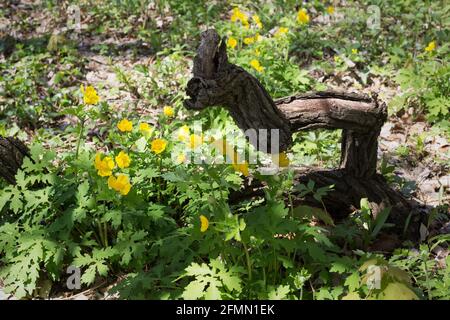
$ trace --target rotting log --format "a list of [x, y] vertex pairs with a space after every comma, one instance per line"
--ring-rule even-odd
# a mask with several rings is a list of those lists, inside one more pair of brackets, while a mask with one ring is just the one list
[[7, 182], [11, 184], [15, 184], [15, 176], [22, 164], [24, 156], [29, 156], [29, 152], [27, 147], [19, 140], [15, 138], [11, 137], [0, 137], [0, 177], [3, 177]]
[[[376, 96], [332, 91], [306, 93], [278, 99], [274, 101], [257, 79], [239, 66], [229, 63], [226, 50], [226, 39], [221, 39], [215, 30], [210, 29], [202, 33], [200, 46], [194, 59], [193, 76], [187, 84], [186, 92], [189, 97], [184, 104], [187, 109], [198, 110], [214, 106], [221, 106], [227, 109], [240, 129], [244, 131], [251, 129], [259, 130], [266, 129], [269, 136], [263, 141], [251, 141], [259, 151], [271, 150], [271, 129], [279, 129], [279, 152], [287, 150], [292, 145], [292, 133], [299, 131], [319, 129], [342, 129], [340, 168], [332, 170], [304, 168], [296, 169], [296, 183], [305, 183], [312, 179], [318, 187], [334, 185], [334, 191], [330, 192], [323, 200], [328, 211], [336, 218], [344, 217], [358, 208], [361, 198], [368, 198], [375, 216], [385, 207], [392, 207], [389, 221], [394, 222], [399, 229], [403, 228], [405, 221], [415, 222], [407, 219], [413, 207], [402, 194], [390, 188], [383, 177], [376, 172], [377, 161], [378, 139], [382, 127], [387, 118], [387, 112], [385, 104], [379, 102]], [[232, 200], [238, 200], [261, 194], [264, 187], [257, 182], [244, 190], [231, 196]], [[315, 206], [323, 206], [314, 199], [308, 198], [296, 200]]]

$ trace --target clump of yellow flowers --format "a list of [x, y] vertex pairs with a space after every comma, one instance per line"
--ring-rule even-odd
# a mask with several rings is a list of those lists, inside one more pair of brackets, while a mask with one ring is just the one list
[[247, 29], [249, 28], [249, 24], [247, 15], [245, 13], [241, 12], [239, 8], [235, 7], [233, 10], [233, 15], [232, 13], [231, 20], [232, 22], [241, 21], [242, 25]]
[[100, 98], [97, 93], [94, 87], [90, 86], [88, 86], [85, 88], [82, 84], [80, 87], [80, 91], [82, 92], [83, 96], [83, 100], [84, 104], [89, 105], [93, 105], [97, 104], [100, 100]]
[[310, 19], [310, 16], [308, 14], [306, 9], [300, 9], [297, 14], [297, 21], [301, 24], [305, 24], [309, 23]]
[[425, 47], [425, 51], [428, 52], [432, 52], [434, 49], [435, 51], [436, 45], [435, 41], [430, 41], [432, 42], [429, 42], [427, 47]]
[[263, 72], [264, 68], [264, 67], [261, 66], [259, 61], [255, 59], [254, 59], [250, 61], [251, 68], [252, 66], [256, 71], [261, 72]]

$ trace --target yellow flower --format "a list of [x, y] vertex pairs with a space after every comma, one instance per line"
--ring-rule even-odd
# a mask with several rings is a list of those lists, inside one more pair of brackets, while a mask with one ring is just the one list
[[140, 123], [139, 126], [139, 130], [140, 130], [142, 134], [150, 134], [153, 130], [148, 123]]
[[237, 40], [235, 38], [231, 37], [227, 40], [227, 46], [233, 49], [237, 46]]
[[435, 50], [436, 46], [436, 45], [435, 41], [431, 41], [425, 49], [425, 51], [430, 52], [434, 50]]
[[200, 215], [200, 219], [201, 225], [200, 231], [203, 232], [207, 231], [207, 230], [209, 226], [209, 222], [207, 218], [203, 215]]
[[248, 163], [245, 161], [244, 163], [236, 164], [238, 163], [233, 163], [232, 165], [235, 171], [242, 173], [244, 176], [248, 177], [249, 175], [249, 170]]
[[164, 106], [163, 111], [164, 115], [168, 117], [173, 117], [174, 115], [174, 109], [172, 107], [168, 106]]
[[184, 142], [189, 138], [190, 130], [188, 126], [186, 125], [184, 125], [178, 129], [177, 138], [179, 141]]
[[253, 37], [247, 37], [245, 38], [244, 38], [243, 42], [245, 43], [243, 44], [249, 45], [254, 43], [255, 42], [255, 38]]
[[272, 159], [274, 163], [278, 165], [280, 167], [288, 167], [290, 163], [290, 161], [285, 152], [283, 152], [281, 153], [276, 155], [272, 155]]
[[297, 17], [297, 21], [302, 24], [307, 24], [310, 20], [310, 18], [308, 14], [307, 13], [306, 9], [300, 9], [298, 12]]
[[181, 164], [186, 162], [187, 158], [185, 153], [179, 153], [177, 156], [176, 160], [177, 164]]
[[125, 151], [120, 151], [119, 155], [115, 157], [115, 160], [119, 168], [123, 169], [129, 167], [131, 162], [131, 160], [127, 153], [123, 152]]
[[253, 67], [256, 71], [261, 72], [264, 70], [264, 67], [261, 66], [258, 60], [254, 59], [250, 62], [251, 67]]
[[358, 54], [358, 49], [354, 48], [352, 48], [352, 54]]
[[194, 149], [200, 146], [203, 142], [203, 135], [200, 136], [195, 134], [191, 134], [190, 137], [190, 141], [189, 139], [190, 144], [190, 148], [193, 149]]
[[281, 27], [275, 32], [274, 36], [276, 37], [280, 37], [287, 33], [289, 30], [289, 29], [285, 27]]
[[132, 126], [133, 128], [132, 122], [127, 119], [122, 119], [117, 125], [118, 129], [122, 132], [128, 132], [132, 131]]
[[116, 177], [112, 175], [108, 178], [108, 186], [118, 192], [119, 192], [123, 195], [127, 195], [129, 192], [131, 188], [131, 184], [129, 181], [129, 177], [123, 174], [119, 174], [116, 179]]
[[115, 166], [114, 160], [113, 159], [109, 157], [105, 157], [101, 160], [101, 153], [97, 153], [94, 161], [94, 165], [97, 170], [98, 175], [103, 177], [112, 175], [112, 170], [113, 170]]
[[327, 13], [331, 15], [335, 12], [335, 8], [332, 6], [328, 6], [326, 10], [327, 10]]
[[158, 154], [162, 153], [165, 149], [167, 145], [167, 142], [163, 139], [158, 139], [160, 138], [153, 140], [151, 143], [151, 151], [152, 151], [157, 154]]
[[246, 14], [240, 11], [240, 9], [236, 7], [236, 8], [233, 9], [233, 13], [231, 17], [231, 21], [234, 22], [238, 21], [238, 20], [242, 22], [242, 24], [246, 27], [248, 27], [248, 18]]
[[255, 23], [259, 29], [262, 29], [263, 27], [262, 23], [258, 15], [254, 15], [253, 14], [252, 19]]
[[98, 103], [100, 99], [94, 87], [90, 86], [87, 86], [85, 89], [83, 85], [82, 86], [81, 84], [80, 89], [83, 94], [83, 100], [85, 104], [90, 105], [94, 105]]

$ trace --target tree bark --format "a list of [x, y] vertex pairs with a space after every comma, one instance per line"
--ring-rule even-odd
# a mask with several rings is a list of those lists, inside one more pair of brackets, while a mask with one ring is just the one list
[[11, 137], [0, 137], [0, 177], [3, 177], [7, 182], [11, 184], [15, 184], [15, 176], [22, 164], [24, 156], [29, 156], [28, 148], [19, 140]]
[[[401, 228], [411, 211], [411, 205], [400, 193], [390, 188], [382, 176], [376, 173], [378, 143], [377, 141], [382, 127], [387, 118], [386, 106], [378, 101], [377, 97], [358, 94], [330, 91], [309, 93], [291, 96], [274, 101], [258, 80], [242, 68], [228, 62], [226, 50], [226, 39], [222, 40], [215, 30], [207, 30], [202, 35], [201, 42], [194, 60], [193, 77], [188, 83], [186, 89], [189, 99], [185, 101], [185, 108], [193, 110], [198, 110], [212, 106], [222, 106], [228, 109], [239, 128], [244, 131], [251, 129], [260, 130], [268, 130], [269, 135], [266, 141], [248, 141], [261, 151], [271, 151], [271, 129], [279, 131], [279, 151], [286, 151], [292, 145], [292, 132], [319, 129], [342, 129], [342, 142], [340, 167], [334, 170], [312, 169], [296, 169], [296, 183], [306, 183], [310, 180], [316, 181], [316, 187], [334, 185], [334, 191], [330, 192], [323, 200], [328, 211], [335, 217], [342, 217], [359, 208], [360, 198], [369, 198], [375, 216], [384, 207], [391, 207], [390, 221], [394, 222]], [[235, 201], [252, 196], [261, 195], [263, 186], [257, 183], [238, 194], [233, 194], [230, 200]], [[314, 198], [297, 199], [315, 206], [322, 206]], [[262, 146], [267, 142], [267, 150]]]

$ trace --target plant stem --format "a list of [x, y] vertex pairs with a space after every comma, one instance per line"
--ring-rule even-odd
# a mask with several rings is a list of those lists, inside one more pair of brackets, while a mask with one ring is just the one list
[[243, 243], [242, 241], [245, 252], [245, 253], [247, 264], [247, 268], [249, 279], [250, 282], [252, 280], [252, 276], [251, 263], [249, 255], [247, 246], [246, 245], [244, 241]]
[[78, 159], [79, 151], [80, 146], [83, 133], [84, 129], [84, 123], [85, 123], [84, 119], [80, 119], [80, 129], [77, 144], [76, 148], [75, 159]]

